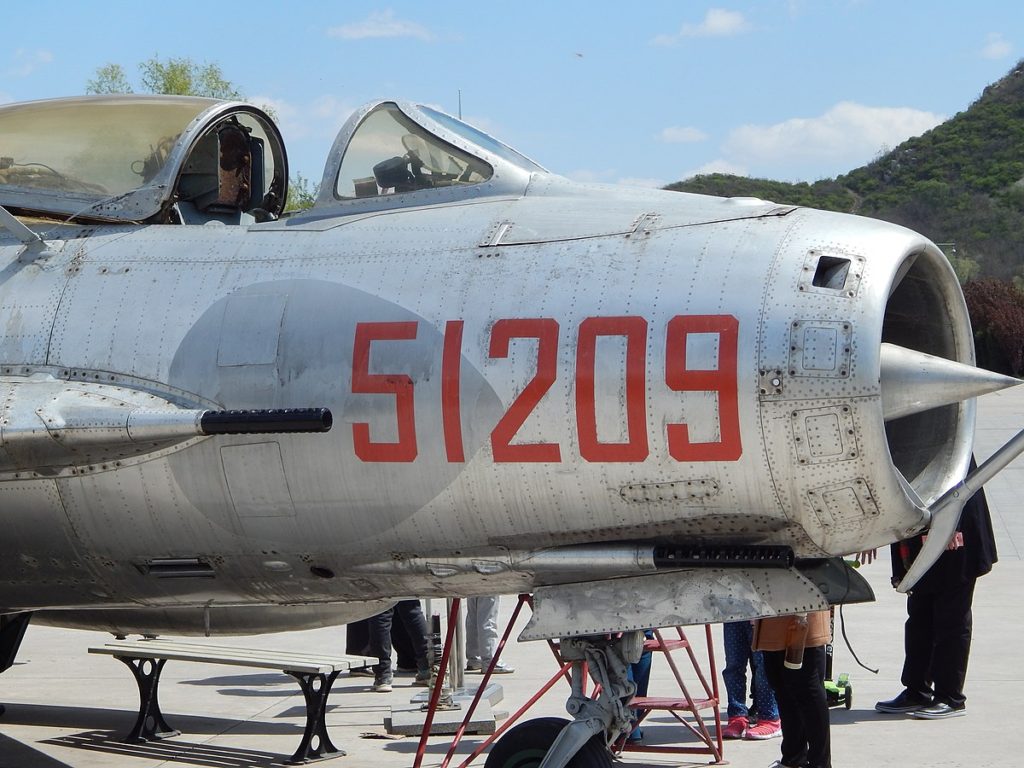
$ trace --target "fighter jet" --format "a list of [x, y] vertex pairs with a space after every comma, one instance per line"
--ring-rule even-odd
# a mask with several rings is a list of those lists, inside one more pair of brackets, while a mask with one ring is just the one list
[[10, 665], [28, 621], [122, 633], [219, 633], [276, 631], [339, 623], [375, 613], [398, 598], [533, 592], [535, 612], [524, 639], [555, 638], [601, 673], [601, 704], [575, 707], [576, 720], [556, 738], [544, 766], [561, 766], [593, 739], [608, 745], [629, 727], [627, 663], [639, 650], [640, 629], [808, 611], [866, 597], [863, 583], [835, 558], [933, 530], [905, 590], [939, 554], [968, 495], [1023, 449], [1019, 436], [969, 477], [976, 397], [1018, 382], [975, 367], [970, 322], [955, 275], [939, 248], [920, 234], [880, 221], [763, 201], [583, 184], [558, 176], [494, 138], [430, 106], [382, 100], [360, 108], [341, 130], [329, 154], [315, 206], [284, 215], [288, 174], [286, 148], [271, 117], [251, 105], [186, 97], [103, 96], [0, 106], [0, 493], [4, 532], [0, 540], [0, 660]]

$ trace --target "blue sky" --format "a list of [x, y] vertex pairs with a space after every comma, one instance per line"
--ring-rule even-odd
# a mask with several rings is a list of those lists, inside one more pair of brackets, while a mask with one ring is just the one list
[[390, 1], [209, 3], [179, 0], [168, 7], [132, 2], [37, 1], [4, 6], [5, 47], [0, 51], [0, 103], [79, 94], [99, 66], [116, 61], [134, 78], [138, 63], [155, 55], [215, 62], [251, 101], [275, 107], [294, 170], [318, 182], [332, 138], [353, 108], [375, 98], [401, 98], [427, 103], [456, 115], [461, 91], [463, 117], [555, 171], [580, 180], [659, 186], [699, 172], [715, 170], [795, 181], [836, 176], [965, 108], [1024, 56], [1024, 5], [1018, 0], [976, 0], [964, 5], [923, 0], [819, 0], [591, 2]]

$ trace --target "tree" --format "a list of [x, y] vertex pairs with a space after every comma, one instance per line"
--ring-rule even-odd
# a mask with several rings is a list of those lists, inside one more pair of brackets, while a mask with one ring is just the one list
[[[231, 100], [239, 100], [244, 98], [236, 86], [225, 78], [219, 65], [212, 63], [200, 64], [187, 57], [169, 58], [165, 62], [155, 56], [139, 64], [141, 90], [148, 93], [179, 95], [189, 95]], [[87, 81], [86, 92], [92, 94], [134, 93], [133, 88], [121, 64], [109, 63], [98, 68], [93, 79]]]
[[132, 93], [133, 89], [129, 83], [123, 68], [118, 64], [110, 63], [97, 68], [95, 78], [88, 81], [86, 87], [86, 92], [92, 94], [109, 94]]
[[286, 206], [286, 211], [291, 211], [304, 210], [310, 208], [315, 202], [319, 192], [319, 184], [314, 184], [301, 173], [297, 173], [293, 181], [289, 182], [288, 198]]
[[[214, 63], [198, 63], [187, 57], [169, 58], [163, 62], [157, 55], [139, 64], [141, 88], [144, 92], [173, 95], [188, 95], [230, 100], [244, 100], [244, 96], [234, 84], [225, 78], [220, 66]], [[86, 92], [92, 94], [125, 94], [135, 92], [122, 66], [115, 63], [109, 63], [97, 68], [94, 78], [87, 81]], [[291, 211], [309, 208], [315, 202], [319, 185], [312, 184], [299, 173], [294, 180], [289, 181], [287, 210]]]
[[1019, 376], [1024, 369], [1024, 292], [1011, 282], [992, 278], [972, 281], [964, 285], [964, 294], [974, 331], [978, 364], [982, 367]]
[[154, 57], [140, 64], [141, 80], [144, 87], [147, 91], [154, 93], [201, 96], [229, 100], [238, 100], [243, 98], [238, 89], [229, 81], [225, 79], [219, 65], [210, 63], [200, 65], [188, 58], [169, 58], [166, 63], [160, 61], [158, 57]]

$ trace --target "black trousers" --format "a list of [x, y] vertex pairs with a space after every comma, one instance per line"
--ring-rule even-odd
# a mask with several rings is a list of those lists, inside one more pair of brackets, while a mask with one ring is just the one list
[[905, 626], [905, 661], [901, 678], [903, 685], [912, 692], [928, 696], [957, 708], [962, 707], [966, 700], [963, 691], [966, 675], [972, 635], [972, 600], [976, 579], [962, 585], [933, 593], [920, 594], [914, 590], [909, 594], [907, 603], [908, 617]]
[[410, 599], [398, 602], [394, 607], [368, 619], [369, 633], [369, 655], [377, 657], [380, 662], [373, 667], [376, 678], [389, 680], [393, 677], [391, 657], [392, 653], [391, 632], [394, 615], [398, 616], [413, 646], [417, 668], [421, 670], [430, 669], [427, 657], [427, 626], [419, 600]]
[[805, 649], [803, 664], [800, 669], [789, 669], [784, 666], [785, 651], [763, 651], [765, 674], [775, 693], [782, 727], [781, 760], [783, 766], [815, 768], [831, 768], [829, 712], [824, 686], [825, 646]]
[[[393, 622], [391, 632], [391, 643], [397, 659], [397, 668], [402, 669], [417, 669], [416, 653], [405, 626], [395, 626]], [[346, 627], [346, 654], [355, 655], [369, 655], [369, 619], [363, 619], [358, 621], [348, 623]]]

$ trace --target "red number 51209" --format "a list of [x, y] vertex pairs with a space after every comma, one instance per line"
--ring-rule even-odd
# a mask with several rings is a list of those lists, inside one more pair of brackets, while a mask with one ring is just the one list
[[[578, 326], [573, 374], [577, 436], [581, 458], [589, 462], [643, 462], [649, 455], [647, 424], [647, 320], [637, 316], [587, 317]], [[718, 441], [693, 443], [686, 423], [666, 424], [667, 453], [679, 462], [736, 461], [742, 454], [738, 409], [737, 360], [738, 320], [732, 315], [682, 315], [671, 318], [666, 326], [665, 383], [672, 392], [714, 392], [718, 403]], [[558, 442], [513, 442], [517, 433], [557, 379], [560, 324], [552, 318], [498, 319], [492, 326], [487, 354], [492, 359], [507, 358], [511, 339], [536, 339], [536, 363], [532, 378], [515, 397], [490, 433], [494, 462], [561, 462], [563, 452]], [[353, 348], [352, 393], [394, 396], [397, 440], [390, 442], [373, 441], [368, 422], [352, 423], [354, 451], [365, 462], [412, 462], [418, 454], [415, 420], [414, 381], [406, 373], [370, 373], [370, 353], [373, 342], [411, 342], [417, 338], [417, 321], [357, 323]], [[625, 339], [625, 441], [603, 442], [597, 433], [599, 403], [595, 397], [595, 373], [597, 369], [597, 338], [618, 337]], [[462, 354], [463, 320], [446, 322], [442, 354], [441, 407], [446, 456], [449, 462], [464, 462], [459, 392]], [[691, 369], [687, 363], [687, 342], [690, 334], [712, 334], [718, 337], [718, 361], [716, 369]]]

